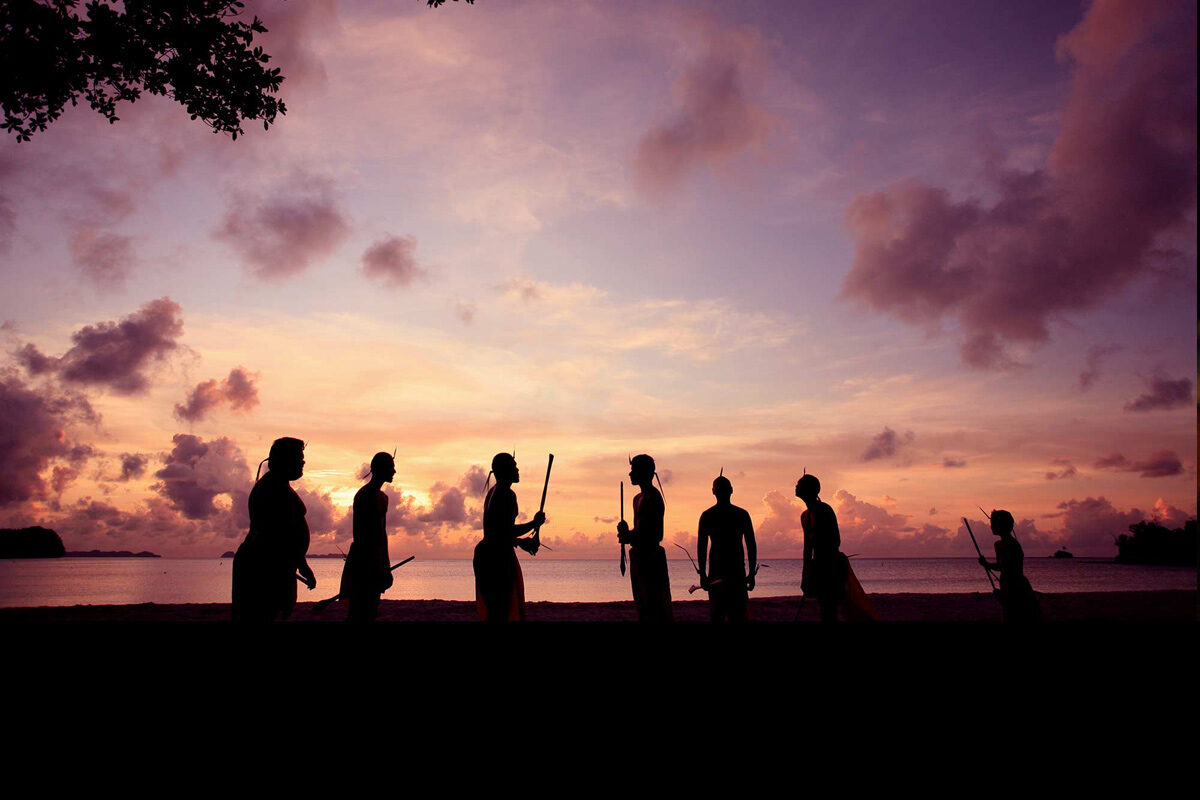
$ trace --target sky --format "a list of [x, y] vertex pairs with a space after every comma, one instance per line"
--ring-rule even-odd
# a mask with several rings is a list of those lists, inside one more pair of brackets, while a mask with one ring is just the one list
[[491, 456], [516, 451], [523, 518], [536, 511], [548, 453], [554, 453], [541, 558], [615, 558], [619, 495], [631, 454], [653, 455], [665, 491], [667, 539], [694, 548], [698, 515], [713, 502], [710, 483], [722, 469], [756, 525], [760, 558], [798, 557], [802, 552], [796, 478], [813, 472], [838, 516], [845, 551], [875, 557], [973, 556], [962, 517], [987, 539], [983, 509], [1010, 509], [1027, 554], [1115, 555], [1114, 537], [1147, 517], [1175, 526], [1196, 515], [1196, 10], [1194, 2], [1103, 0], [1092, 2], [488, 2], [428, 8], [416, 0], [259, 0], [246, 5], [269, 28], [260, 41], [282, 73], [287, 114], [232, 141], [158, 96], [120, 105], [115, 125], [81, 105], [26, 142], [0, 141], [0, 526], [50, 526], [71, 550], [149, 550], [168, 556], [214, 557], [237, 547], [248, 527], [246, 496], [273, 438], [292, 435], [307, 442], [305, 476], [294, 484], [307, 506], [313, 553], [348, 549], [350, 503], [374, 452], [397, 450], [388, 523], [392, 556], [471, 557]]

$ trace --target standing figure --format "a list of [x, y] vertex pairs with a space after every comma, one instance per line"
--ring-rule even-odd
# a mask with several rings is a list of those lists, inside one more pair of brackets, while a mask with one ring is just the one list
[[673, 622], [670, 589], [665, 550], [660, 544], [663, 538], [665, 506], [662, 493], [652, 485], [657, 476], [654, 461], [649, 455], [641, 454], [631, 459], [629, 479], [642, 490], [633, 500], [634, 518], [633, 530], [623, 519], [617, 526], [619, 543], [630, 545], [630, 578], [639, 621], [648, 622]]
[[978, 559], [984, 567], [999, 572], [999, 596], [1005, 621], [1024, 623], [1041, 621], [1042, 615], [1039, 603], [1030, 583], [1023, 572], [1023, 548], [1013, 534], [1014, 519], [1010, 512], [1003, 510], [993, 510], [990, 519], [992, 533], [999, 538], [995, 541], [996, 562], [989, 562], [982, 556]]
[[517, 538], [545, 524], [545, 515], [540, 510], [529, 523], [517, 524], [518, 504], [511, 486], [519, 481], [519, 472], [514, 456], [500, 452], [492, 460], [491, 471], [497, 482], [485, 495], [483, 519], [483, 538], [475, 547], [473, 559], [478, 611], [485, 622], [496, 623], [525, 620], [525, 604], [523, 578], [515, 550], [517, 546], [535, 555], [539, 544], [534, 540]]
[[232, 608], [234, 621], [265, 622], [288, 618], [297, 600], [297, 571], [311, 591], [316, 587], [316, 579], [305, 558], [310, 541], [304, 504], [289, 483], [302, 476], [304, 463], [304, 443], [298, 439], [285, 437], [273, 441], [267, 460], [268, 472], [257, 479], [248, 499], [250, 522], [249, 532], [236, 552], [233, 565]]
[[808, 507], [801, 515], [803, 533], [803, 561], [801, 589], [804, 596], [815, 596], [819, 604], [820, 618], [823, 622], [838, 622], [838, 606], [844, 601], [847, 576], [847, 558], [840, 551], [840, 533], [835, 512], [830, 506], [819, 499], [820, 482], [814, 475], [806, 474], [797, 481], [795, 493]]
[[388, 505], [388, 499], [381, 486], [392, 481], [396, 473], [393, 456], [385, 452], [378, 452], [372, 459], [370, 466], [370, 480], [355, 495], [352, 508], [353, 540], [343, 568], [339, 593], [348, 605], [347, 622], [370, 622], [375, 620], [381, 595], [393, 584], [385, 521]]
[[[748, 592], [754, 590], [757, 567], [757, 549], [751, 517], [748, 512], [730, 502], [733, 489], [730, 481], [722, 475], [713, 481], [712, 492], [718, 502], [701, 514], [698, 529], [698, 552], [701, 586], [708, 590], [712, 622], [745, 622], [748, 618]], [[743, 559], [748, 554], [749, 572]], [[711, 564], [711, 570], [706, 571], [706, 564]], [[711, 562], [708, 557], [711, 542]]]

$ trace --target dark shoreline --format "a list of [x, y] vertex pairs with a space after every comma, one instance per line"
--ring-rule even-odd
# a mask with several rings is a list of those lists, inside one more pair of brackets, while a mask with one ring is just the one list
[[[1093, 622], [1196, 622], [1198, 618], [1197, 593], [1193, 590], [1161, 590], [1149, 591], [1093, 592], [1040, 594], [1046, 622], [1088, 623]], [[230, 618], [229, 604], [141, 604], [129, 605], [88, 605], [0, 609], [0, 623], [226, 622]], [[884, 623], [936, 622], [940, 623], [1001, 622], [999, 603], [988, 593], [945, 594], [911, 593], [870, 595]], [[531, 602], [527, 604], [527, 622], [609, 623], [636, 622], [636, 613], [632, 601], [611, 602]], [[475, 623], [478, 619], [475, 602], [440, 600], [383, 600], [380, 606], [380, 622]], [[752, 598], [750, 610], [756, 623], [817, 622], [816, 603], [807, 602], [797, 619], [800, 597]], [[318, 613], [313, 602], [298, 603], [292, 622], [343, 622], [346, 609], [336, 604]], [[677, 622], [707, 623], [709, 613], [707, 600], [684, 600], [673, 603]]]

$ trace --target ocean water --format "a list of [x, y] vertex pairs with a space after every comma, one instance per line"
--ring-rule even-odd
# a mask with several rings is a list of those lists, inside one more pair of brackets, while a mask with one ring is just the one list
[[[59, 559], [0, 560], [0, 607], [19, 607], [156, 603], [229, 603], [232, 559], [63, 558]], [[1196, 568], [1121, 565], [1108, 561], [1080, 558], [1065, 560], [1042, 558], [1025, 560], [1026, 575], [1039, 592], [1117, 591], [1197, 588]], [[957, 593], [990, 591], [985, 574], [975, 559], [886, 559], [854, 558], [850, 563], [867, 593]], [[628, 576], [620, 576], [617, 560], [557, 560], [521, 558], [527, 601], [618, 601], [631, 599]], [[395, 571], [395, 585], [384, 595], [385, 599], [423, 599], [474, 600], [473, 568], [469, 560], [417, 560]], [[801, 560], [767, 560], [757, 579], [756, 597], [798, 595]], [[300, 587], [300, 601], [325, 599], [337, 593], [342, 564], [338, 559], [312, 559], [319, 586], [312, 592]], [[673, 599], [703, 599], [704, 592], [687, 593], [697, 577], [688, 561], [669, 561]]]

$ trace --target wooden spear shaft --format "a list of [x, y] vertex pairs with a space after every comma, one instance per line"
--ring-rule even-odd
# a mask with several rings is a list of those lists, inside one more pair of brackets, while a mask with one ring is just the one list
[[[963, 516], [963, 521], [969, 533], [980, 559], [985, 559], [980, 548], [967, 519]], [[992, 578], [991, 570], [985, 563], [984, 568], [991, 586], [994, 593], [996, 590], [996, 586]]]

